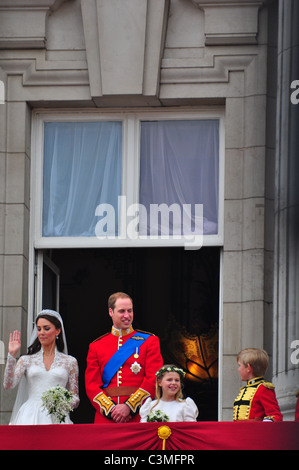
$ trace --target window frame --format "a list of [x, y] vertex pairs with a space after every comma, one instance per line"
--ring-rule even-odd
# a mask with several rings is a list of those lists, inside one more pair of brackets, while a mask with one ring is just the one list
[[39, 249], [63, 248], [130, 247], [184, 246], [186, 241], [182, 238], [168, 236], [167, 239], [160, 237], [144, 237], [132, 239], [126, 237], [127, 225], [126, 210], [121, 206], [119, 235], [114, 238], [110, 237], [103, 239], [96, 237], [42, 237], [43, 168], [44, 130], [44, 122], [62, 122], [67, 121], [71, 122], [104, 121], [121, 121], [123, 134], [122, 139], [122, 183], [121, 194], [127, 198], [122, 198], [121, 202], [126, 202], [126, 207], [139, 203], [140, 148], [141, 121], [183, 120], [202, 120], [215, 119], [219, 120], [219, 194], [218, 217], [218, 233], [211, 235], [203, 235], [203, 246], [223, 246], [224, 202], [225, 135], [224, 112], [223, 108], [201, 109], [196, 110], [171, 108], [167, 109], [156, 109], [146, 110], [142, 109], [123, 110], [119, 109], [83, 110], [34, 110], [32, 117], [32, 148], [31, 183], [31, 234], [34, 248]]

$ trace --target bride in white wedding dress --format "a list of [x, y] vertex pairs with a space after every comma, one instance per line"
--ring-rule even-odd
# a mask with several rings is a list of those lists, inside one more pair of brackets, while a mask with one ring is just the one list
[[[9, 424], [17, 425], [48, 424], [57, 424], [42, 406], [41, 396], [47, 390], [58, 385], [66, 388], [74, 394], [71, 405], [73, 409], [79, 405], [78, 386], [78, 364], [75, 358], [67, 354], [67, 347], [62, 318], [59, 313], [51, 310], [43, 310], [37, 317], [27, 355], [21, 356], [17, 362], [16, 358], [21, 348], [21, 337], [20, 332], [16, 331], [10, 335], [7, 362], [4, 375], [4, 389], [12, 389], [19, 384], [17, 397]], [[65, 420], [65, 424], [73, 424], [68, 415]]]

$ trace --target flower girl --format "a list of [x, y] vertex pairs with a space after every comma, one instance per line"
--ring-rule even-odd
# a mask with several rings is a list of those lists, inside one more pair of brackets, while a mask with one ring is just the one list
[[198, 410], [193, 400], [189, 397], [183, 400], [182, 389], [182, 380], [184, 379], [185, 373], [183, 370], [173, 365], [164, 365], [156, 374], [156, 400], [147, 399], [140, 409], [140, 422], [167, 421], [171, 422], [192, 421], [196, 421], [198, 414]]

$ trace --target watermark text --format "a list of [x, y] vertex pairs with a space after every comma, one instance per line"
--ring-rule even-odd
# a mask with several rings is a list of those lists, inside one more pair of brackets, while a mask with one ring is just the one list
[[100, 240], [110, 239], [148, 240], [181, 240], [186, 249], [198, 249], [202, 247], [203, 243], [203, 204], [178, 204], [174, 203], [170, 205], [164, 203], [158, 204], [150, 204], [148, 208], [142, 204], [135, 204], [127, 205], [127, 201], [126, 196], [118, 196], [118, 210], [111, 204], [103, 203], [98, 205], [94, 214], [100, 218], [96, 225], [95, 230], [96, 237]]
[[3, 81], [1, 79], [0, 82], [0, 104], [4, 104], [5, 102], [5, 86]]
[[291, 344], [291, 349], [294, 350], [291, 355], [290, 359], [292, 364], [294, 365], [298, 365], [299, 363], [299, 340], [293, 340]]
[[5, 347], [4, 342], [0, 340], [0, 365], [5, 364]]
[[296, 90], [292, 92], [290, 98], [292, 104], [294, 105], [298, 105], [299, 103], [299, 80], [292, 81], [290, 88]]

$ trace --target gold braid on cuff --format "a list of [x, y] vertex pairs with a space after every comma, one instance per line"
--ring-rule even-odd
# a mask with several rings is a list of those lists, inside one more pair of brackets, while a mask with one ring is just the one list
[[139, 406], [141, 406], [142, 403], [144, 399], [150, 396], [150, 394], [144, 390], [140, 388], [128, 398], [125, 403], [128, 405], [133, 413], [137, 413], [136, 412]]
[[102, 392], [95, 397], [94, 397], [93, 401], [99, 404], [102, 413], [106, 415], [106, 418], [110, 412], [115, 405], [115, 403], [108, 397]]

